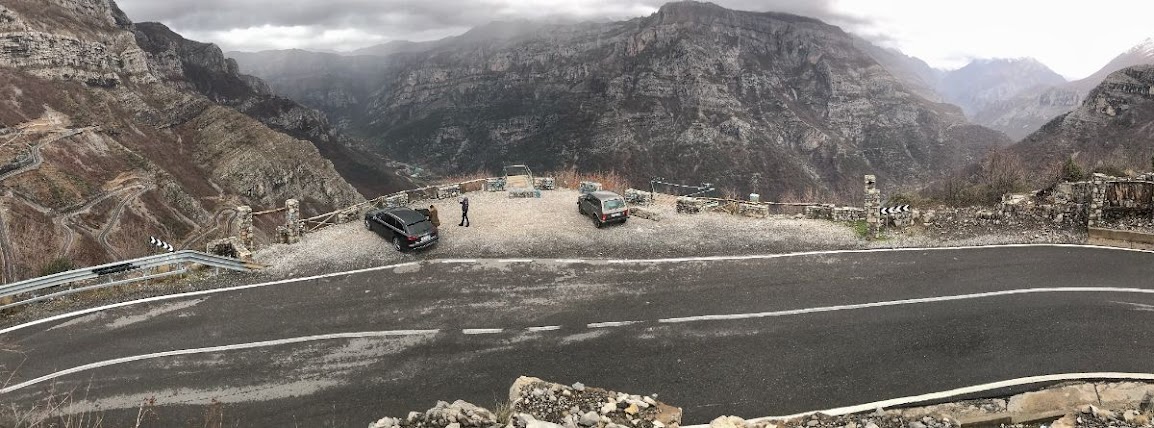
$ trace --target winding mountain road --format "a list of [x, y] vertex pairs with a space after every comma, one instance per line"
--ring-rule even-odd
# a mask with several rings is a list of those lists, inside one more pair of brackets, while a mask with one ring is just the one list
[[425, 262], [163, 298], [0, 329], [0, 340], [22, 354], [0, 354], [0, 365], [20, 368], [0, 393], [0, 401], [30, 404], [54, 391], [82, 390], [110, 421], [133, 419], [140, 401], [155, 398], [163, 415], [196, 417], [212, 399], [224, 402], [239, 425], [362, 426], [377, 418], [430, 407], [437, 400], [465, 399], [487, 407], [502, 399], [514, 378], [525, 374], [565, 383], [579, 382], [638, 394], [658, 393], [660, 399], [685, 408], [685, 423], [703, 423], [722, 413], [753, 417], [825, 409], [1028, 376], [1083, 372], [1154, 373], [1154, 281], [1154, 253], [1072, 246], [1010, 246], [960, 249], [852, 251], [777, 256], [637, 261], [450, 260]]

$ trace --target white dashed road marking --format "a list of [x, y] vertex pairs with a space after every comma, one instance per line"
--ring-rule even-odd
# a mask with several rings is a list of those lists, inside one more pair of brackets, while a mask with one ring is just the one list
[[[611, 264], [638, 264], [707, 261], [725, 261], [762, 260], [823, 255], [895, 252], [905, 252], [1013, 248], [1067, 248], [1090, 249], [1154, 254], [1154, 251], [1147, 250], [1073, 244], [1006, 244], [1000, 245], [958, 247], [890, 248], [853, 250], [833, 250], [761, 255], [733, 256], [714, 256], [656, 259], [618, 260], [600, 260], [600, 262]], [[381, 271], [419, 264], [417, 261], [299, 278], [292, 278], [270, 282], [158, 296], [113, 304], [66, 313], [1, 329], [0, 335], [41, 324], [116, 308], [139, 304], [257, 288], [262, 287]], [[438, 259], [427, 263], [454, 264], [467, 264], [478, 263], [480, 259]], [[588, 263], [591, 261], [581, 261], [576, 263]], [[558, 263], [564, 260], [553, 260]]]
[[[1154, 294], [1154, 290], [1137, 288], [1089, 287], [1069, 287], [1065, 288], [1033, 288], [950, 296], [935, 297], [846, 305], [767, 312], [710, 315], [659, 319], [658, 323], [684, 323], [702, 321], [736, 320], [871, 308], [900, 305], [941, 302], [1001, 296], [1043, 293], [1123, 293]], [[170, 351], [127, 357], [87, 364], [47, 375], [1, 389], [0, 394], [9, 392], [62, 376], [108, 366], [144, 360], [175, 356], [248, 349], [325, 340], [353, 338], [437, 334], [440, 330], [398, 330], [374, 332], [342, 333], [301, 337], [230, 345]], [[647, 322], [634, 320], [588, 323], [585, 327], [592, 329], [626, 326]], [[497, 334], [502, 333], [507, 329], [495, 328], [463, 329], [462, 333], [468, 335]], [[529, 327], [522, 329], [530, 331], [549, 331], [560, 330], [561, 326], [552, 326]], [[886, 404], [867, 408], [886, 407], [896, 404]], [[1045, 381], [1037, 380], [1032, 383]]]
[[463, 329], [461, 333], [468, 335], [493, 334], [498, 334], [503, 332], [503, 329], [497, 328], [491, 328], [489, 329]]
[[615, 322], [603, 322], [591, 323], [587, 324], [587, 328], [603, 328], [625, 326], [640, 323], [644, 321], [617, 321]]

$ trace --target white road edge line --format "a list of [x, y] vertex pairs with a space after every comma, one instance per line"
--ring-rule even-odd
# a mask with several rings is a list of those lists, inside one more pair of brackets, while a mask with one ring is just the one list
[[[1073, 373], [1033, 376], [977, 385], [938, 392], [892, 399], [857, 405], [824, 410], [807, 412], [790, 415], [761, 417], [747, 420], [749, 424], [777, 420], [785, 420], [808, 416], [818, 413], [837, 416], [872, 411], [881, 408], [888, 408], [923, 402], [948, 399], [954, 397], [1010, 387], [1049, 382], [1079, 380], [1154, 380], [1154, 374], [1146, 373], [1104, 372], [1091, 372], [1087, 373]], [[683, 425], [682, 428], [707, 428], [708, 424], [700, 425]]]
[[0, 394], [4, 394], [62, 376], [104, 367], [132, 362], [177, 356], [259, 348], [326, 340], [367, 338], [372, 337], [427, 335], [437, 334], [439, 330], [398, 330], [342, 333], [328, 334], [237, 344], [167, 351], [141, 355], [125, 357], [87, 364], [60, 371], [0, 389]]
[[550, 326], [527, 327], [526, 330], [532, 332], [540, 332], [560, 330], [562, 326], [555, 325]]
[[1040, 293], [1072, 293], [1091, 292], [1116, 293], [1154, 294], [1154, 289], [1107, 287], [1053, 287], [1051, 288], [1030, 288], [947, 296], [919, 298], [856, 304], [775, 311], [750, 313], [705, 315], [657, 319], [657, 323], [682, 323], [702, 321], [733, 320], [786, 316], [805, 314], [903, 305], [951, 301], [1001, 296]]
[[521, 259], [497, 259], [496, 262], [499, 263], [530, 263], [534, 262], [534, 259], [530, 259], [525, 258]]
[[[712, 256], [662, 259], [610, 260], [602, 262], [614, 264], [637, 263], [658, 263], [700, 261], [732, 261], [786, 258], [822, 255], [872, 253], [877, 252], [895, 252], [1014, 248], [1070, 248], [1106, 250], [1154, 254], [1153, 250], [1147, 250], [1076, 244], [1003, 244], [997, 245], [910, 248], [888, 248], [845, 250], [831, 250], [761, 255], [733, 256]], [[291, 278], [268, 282], [165, 295], [123, 302], [75, 311], [0, 329], [0, 335], [41, 324], [116, 308], [145, 303], [242, 290], [277, 285], [379, 271], [419, 265], [421, 261], [404, 263], [296, 278]], [[444, 264], [461, 263], [478, 263], [479, 259], [440, 259], [427, 262]]]
[[503, 329], [497, 328], [491, 328], [489, 329], [463, 329], [461, 333], [468, 335], [491, 334], [497, 334], [503, 332]]
[[613, 322], [599, 322], [591, 323], [587, 324], [587, 328], [606, 328], [613, 327], [626, 326], [630, 325], [645, 322], [643, 321], [615, 321]]

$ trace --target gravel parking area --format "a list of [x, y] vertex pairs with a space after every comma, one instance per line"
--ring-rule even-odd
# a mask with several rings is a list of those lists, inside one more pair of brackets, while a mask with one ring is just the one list
[[540, 199], [512, 199], [504, 192], [469, 192], [471, 227], [459, 227], [460, 209], [456, 199], [415, 202], [413, 208], [437, 207], [441, 221], [441, 241], [432, 248], [410, 253], [399, 253], [384, 239], [366, 230], [360, 221], [331, 227], [305, 236], [301, 243], [293, 245], [273, 245], [255, 252], [257, 261], [271, 266], [265, 273], [275, 277], [313, 274], [409, 261], [440, 258], [646, 258], [779, 253], [822, 250], [899, 247], [916, 247], [1044, 242], [1082, 242], [1078, 234], [997, 231], [972, 236], [943, 238], [914, 232], [909, 234], [893, 233], [885, 240], [870, 242], [859, 237], [851, 226], [822, 220], [797, 219], [787, 214], [758, 219], [719, 213], [677, 214], [672, 205], [656, 205], [645, 208], [660, 215], [659, 221], [634, 217], [624, 224], [596, 229], [589, 218], [578, 215], [576, 208], [577, 191], [561, 189], [543, 192]]
[[270, 273], [274, 275], [311, 273], [336, 268], [351, 268], [433, 258], [642, 258], [769, 253], [866, 247], [866, 243], [858, 238], [851, 227], [826, 221], [798, 219], [788, 216], [756, 219], [717, 213], [678, 215], [672, 206], [652, 206], [646, 208], [661, 215], [659, 222], [635, 217], [622, 224], [596, 229], [591, 220], [578, 214], [576, 207], [578, 192], [570, 190], [542, 191], [542, 198], [508, 198], [505, 192], [469, 192], [471, 227], [459, 227], [460, 209], [456, 199], [416, 202], [414, 208], [437, 207], [441, 221], [441, 240], [435, 247], [411, 253], [397, 253], [384, 239], [369, 231], [359, 222], [330, 227], [306, 236], [300, 244], [271, 246], [254, 253], [257, 261], [271, 266]]

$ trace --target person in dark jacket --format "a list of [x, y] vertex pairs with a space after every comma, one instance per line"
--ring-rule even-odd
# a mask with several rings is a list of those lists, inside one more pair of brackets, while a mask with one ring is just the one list
[[468, 208], [469, 210], [469, 199], [466, 197], [462, 197], [459, 202], [461, 205], [462, 218], [459, 226], [469, 227]]
[[429, 216], [430, 220], [434, 227], [439, 227], [440, 223], [438, 214], [437, 210], [435, 206], [431, 205], [429, 209]]

